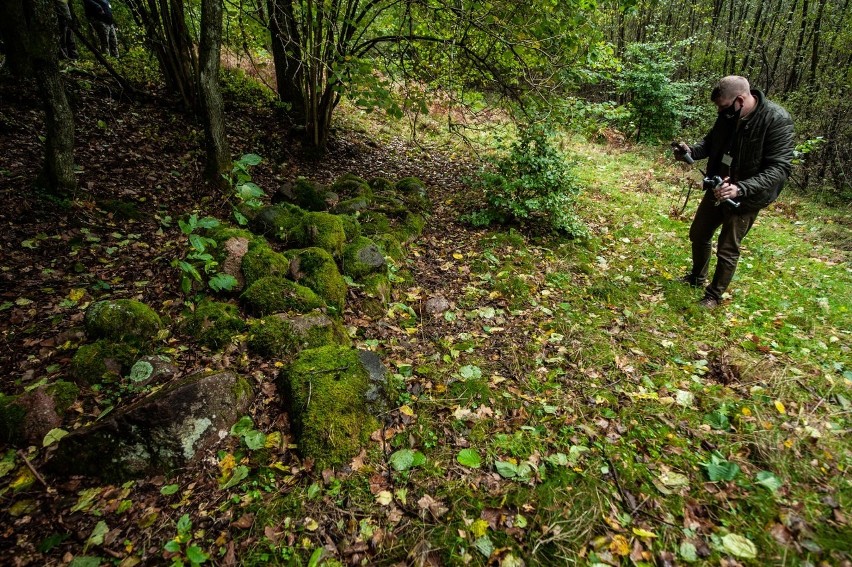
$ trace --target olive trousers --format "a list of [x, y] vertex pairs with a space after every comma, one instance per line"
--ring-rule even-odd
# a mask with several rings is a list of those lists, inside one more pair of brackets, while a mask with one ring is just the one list
[[717, 244], [717, 265], [711, 282], [705, 289], [705, 297], [719, 300], [729, 285], [734, 275], [740, 255], [740, 244], [756, 220], [759, 210], [743, 212], [727, 203], [717, 205], [713, 193], [708, 191], [700, 202], [688, 234], [692, 245], [692, 258], [693, 264], [690, 279], [697, 285], [702, 285], [706, 282], [712, 250], [712, 239], [717, 229], [721, 226]]

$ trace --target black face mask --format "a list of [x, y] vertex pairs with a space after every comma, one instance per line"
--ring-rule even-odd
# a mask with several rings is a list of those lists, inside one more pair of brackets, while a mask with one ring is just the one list
[[729, 120], [738, 119], [742, 110], [742, 106], [738, 109], [735, 108], [736, 104], [736, 98], [731, 104], [731, 105], [719, 111], [720, 115]]

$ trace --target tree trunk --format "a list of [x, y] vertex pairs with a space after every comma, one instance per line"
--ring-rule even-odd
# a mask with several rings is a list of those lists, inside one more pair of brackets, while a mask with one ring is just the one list
[[280, 100], [290, 105], [293, 117], [298, 120], [303, 120], [305, 115], [306, 107], [301, 87], [303, 72], [301, 47], [301, 40], [294, 16], [292, 0], [268, 0], [269, 28], [271, 35], [273, 56], [276, 72], [276, 83]]
[[30, 48], [29, 46], [30, 40], [25, 19], [23, 3], [19, 0], [3, 0], [0, 4], [0, 37], [3, 41], [6, 52], [6, 63], [13, 76], [17, 79], [24, 79], [32, 76], [34, 72], [29, 55]]
[[225, 118], [221, 93], [219, 86], [220, 51], [221, 45], [223, 8], [222, 0], [202, 0], [201, 11], [201, 33], [199, 51], [199, 75], [198, 79], [201, 116], [204, 123], [206, 158], [205, 175], [208, 181], [221, 185], [223, 181], [222, 174], [230, 170], [231, 156], [225, 130]]
[[66, 195], [76, 189], [76, 180], [74, 176], [73, 157], [74, 133], [73, 115], [64, 90], [59, 73], [58, 58], [58, 25], [53, 0], [25, 0], [23, 12], [26, 23], [26, 29], [29, 36], [30, 59], [45, 106], [46, 120], [45, 160], [39, 183], [52, 193], [58, 195]]

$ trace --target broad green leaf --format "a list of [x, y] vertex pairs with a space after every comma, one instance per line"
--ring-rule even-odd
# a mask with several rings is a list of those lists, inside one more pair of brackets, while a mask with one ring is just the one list
[[189, 241], [192, 248], [198, 252], [202, 253], [206, 251], [207, 244], [206, 239], [197, 234], [189, 234]]
[[421, 465], [425, 463], [425, 455], [417, 451], [410, 449], [404, 449], [394, 452], [390, 457], [390, 463], [395, 470], [402, 472]]
[[695, 545], [687, 541], [685, 541], [680, 544], [679, 553], [682, 559], [686, 562], [690, 563], [698, 561], [697, 549]]
[[486, 536], [482, 536], [476, 540], [473, 544], [475, 548], [487, 558], [490, 558], [494, 550], [494, 546], [490, 539]]
[[518, 466], [513, 463], [505, 461], [498, 461], [495, 463], [495, 467], [498, 473], [501, 476], [505, 478], [515, 478], [518, 474]]
[[244, 165], [251, 166], [255, 166], [261, 163], [262, 157], [256, 154], [248, 153], [250, 154], [245, 154], [240, 158], [239, 162]]
[[253, 430], [254, 426], [251, 417], [247, 416], [243, 416], [231, 427], [230, 431], [231, 435], [238, 436], [243, 436], [249, 431]]
[[558, 451], [557, 453], [548, 456], [544, 459], [553, 466], [566, 466], [570, 463], [567, 455]]
[[753, 559], [757, 557], [757, 549], [754, 543], [748, 539], [737, 534], [728, 534], [722, 537], [722, 544], [725, 550], [738, 558]]
[[775, 492], [782, 486], [782, 482], [772, 473], [768, 471], [759, 471], [756, 476], [757, 479], [756, 483], [761, 485], [773, 492]]
[[179, 534], [186, 534], [190, 532], [192, 528], [192, 523], [189, 517], [189, 514], [183, 514], [180, 518], [177, 523], [177, 530]]
[[244, 441], [248, 449], [255, 450], [259, 449], [264, 447], [266, 440], [266, 436], [263, 432], [256, 430], [252, 430], [244, 433]]
[[173, 553], [179, 553], [181, 550], [181, 546], [179, 542], [175, 540], [171, 540], [164, 545], [164, 550]]
[[49, 431], [45, 436], [43, 440], [43, 447], [47, 447], [57, 442], [65, 436], [68, 435], [68, 432], [60, 428], [54, 428]]
[[482, 374], [481, 370], [478, 366], [474, 365], [467, 365], [460, 368], [459, 375], [466, 380], [469, 379], [476, 379], [481, 378]]
[[84, 546], [84, 552], [90, 545], [102, 545], [104, 540], [104, 536], [109, 532], [109, 528], [105, 521], [99, 521], [94, 528]]
[[70, 512], [87, 511], [91, 506], [95, 498], [102, 492], [103, 488], [92, 488], [88, 489], [85, 489], [78, 492], [79, 497], [77, 502], [70, 510]]
[[464, 466], [471, 468], [480, 468], [481, 464], [481, 458], [478, 452], [472, 449], [462, 449], [457, 456], [457, 462]]
[[209, 559], [209, 555], [203, 552], [203, 551], [200, 547], [193, 545], [187, 546], [186, 555], [187, 559], [194, 564], [200, 564], [205, 562]]
[[234, 470], [231, 477], [225, 484], [221, 486], [221, 489], [224, 490], [234, 487], [247, 477], [249, 473], [249, 469], [243, 465], [238, 465]]
[[318, 567], [323, 557], [324, 548], [320, 547], [314, 551], [309, 559], [308, 567]]
[[730, 428], [730, 422], [728, 417], [722, 410], [717, 410], [709, 414], [705, 414], [704, 421], [714, 429], [726, 431]]
[[16, 458], [14, 449], [8, 449], [0, 461], [0, 479], [6, 475], [13, 470], [14, 470], [16, 462]]
[[740, 470], [739, 466], [716, 455], [711, 455], [711, 462], [702, 464], [706, 469], [709, 479], [715, 483], [722, 480], [729, 481], [733, 480], [738, 474]]
[[217, 227], [221, 224], [219, 220], [213, 217], [205, 217], [197, 221], [197, 226], [203, 228], [208, 229]]
[[179, 488], [179, 484], [170, 484], [162, 487], [160, 493], [165, 496], [172, 495], [178, 492]]
[[208, 284], [210, 288], [217, 292], [222, 290], [229, 291], [233, 289], [239, 284], [235, 277], [229, 274], [219, 273], [210, 278]]

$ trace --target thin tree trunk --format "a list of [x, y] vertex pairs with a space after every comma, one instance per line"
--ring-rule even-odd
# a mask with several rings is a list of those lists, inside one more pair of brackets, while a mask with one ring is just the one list
[[76, 189], [76, 180], [74, 176], [73, 157], [74, 133], [73, 115], [65, 93], [59, 73], [58, 58], [58, 26], [53, 4], [53, 0], [26, 0], [24, 4], [24, 14], [30, 39], [30, 57], [37, 82], [45, 104], [46, 122], [45, 159], [39, 182], [50, 192], [59, 195], [65, 195]]
[[201, 112], [204, 124], [205, 136], [206, 160], [205, 175], [208, 181], [221, 185], [223, 181], [222, 174], [229, 170], [231, 161], [230, 151], [225, 130], [225, 118], [221, 93], [219, 86], [219, 75], [223, 9], [222, 0], [203, 0], [201, 7], [201, 33], [199, 49], [199, 88]]
[[269, 26], [272, 43], [272, 50], [276, 74], [276, 82], [279, 99], [290, 105], [293, 117], [298, 120], [303, 120], [305, 113], [305, 104], [301, 87], [302, 78], [304, 71], [302, 63], [301, 40], [294, 14], [292, 0], [268, 0]]

